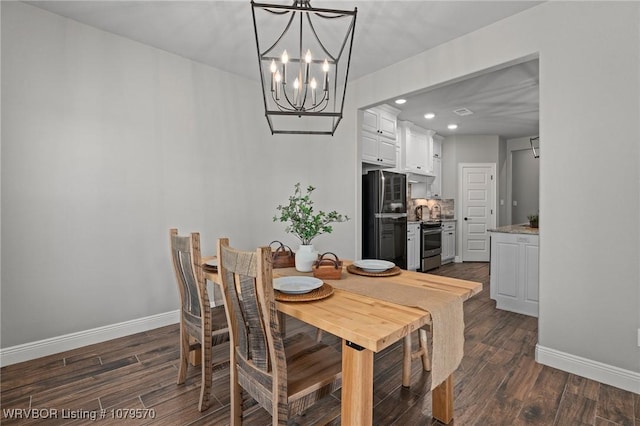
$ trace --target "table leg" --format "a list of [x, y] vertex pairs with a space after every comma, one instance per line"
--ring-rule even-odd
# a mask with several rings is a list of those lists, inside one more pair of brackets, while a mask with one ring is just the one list
[[286, 334], [286, 318], [285, 314], [279, 311], [278, 312], [278, 319], [280, 328], [280, 332], [283, 339], [285, 338]]
[[359, 426], [372, 425], [373, 409], [373, 351], [359, 347], [343, 340], [342, 349], [342, 380], [341, 403], [341, 425], [346, 426], [354, 425]]
[[433, 417], [444, 424], [448, 424], [452, 421], [454, 413], [453, 402], [453, 375], [450, 375], [449, 377], [432, 391], [432, 413]]
[[[189, 360], [192, 366], [198, 366], [201, 364], [202, 356], [202, 352], [201, 348], [196, 348], [198, 349], [191, 350], [189, 353]], [[198, 342], [196, 339], [190, 336], [189, 337], [189, 344], [192, 345]]]

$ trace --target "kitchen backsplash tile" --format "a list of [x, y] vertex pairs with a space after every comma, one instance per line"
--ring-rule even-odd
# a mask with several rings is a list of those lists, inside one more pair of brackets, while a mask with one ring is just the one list
[[[419, 206], [423, 206], [423, 220], [433, 219], [453, 219], [455, 216], [455, 206], [454, 199], [410, 199], [408, 202], [408, 221], [414, 221], [419, 220], [416, 213], [416, 208]], [[429, 216], [426, 215], [428, 211]]]

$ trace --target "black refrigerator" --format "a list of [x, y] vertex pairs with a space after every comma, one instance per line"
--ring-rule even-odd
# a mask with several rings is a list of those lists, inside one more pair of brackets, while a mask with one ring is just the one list
[[378, 259], [390, 261], [405, 270], [407, 266], [407, 188], [406, 175], [382, 170], [373, 170], [364, 175], [362, 183], [363, 240], [362, 249], [363, 259]]

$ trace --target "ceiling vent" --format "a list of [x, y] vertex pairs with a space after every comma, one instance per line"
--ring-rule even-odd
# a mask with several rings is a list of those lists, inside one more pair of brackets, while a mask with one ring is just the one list
[[454, 113], [460, 116], [464, 116], [471, 115], [474, 113], [472, 111], [466, 108], [460, 108], [453, 111]]

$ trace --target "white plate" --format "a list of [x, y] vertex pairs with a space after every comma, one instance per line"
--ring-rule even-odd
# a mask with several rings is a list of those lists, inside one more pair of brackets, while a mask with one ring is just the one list
[[218, 262], [217, 259], [212, 259], [205, 262], [205, 263], [207, 266], [216, 267], [218, 266]]
[[290, 276], [286, 277], [276, 278], [273, 281], [273, 288], [282, 292], [282, 293], [295, 294], [302, 294], [307, 293], [315, 289], [319, 288], [323, 285], [323, 281], [314, 277], [298, 276]]
[[373, 259], [365, 259], [359, 260], [354, 262], [354, 265], [359, 268], [364, 270], [366, 272], [380, 272], [385, 271], [394, 267], [395, 263], [383, 260]]

